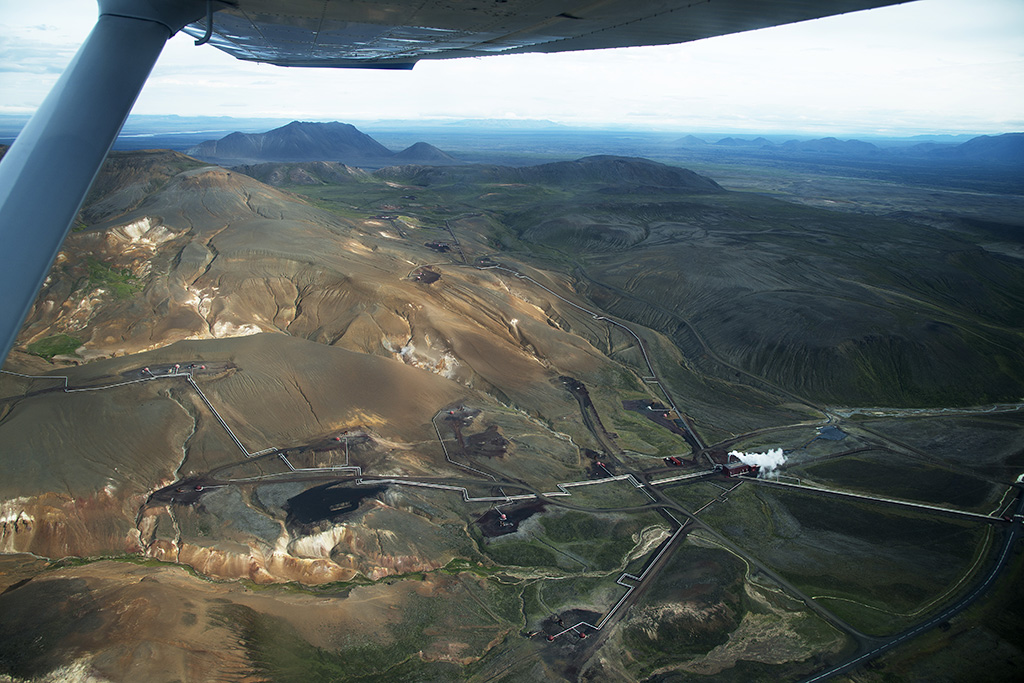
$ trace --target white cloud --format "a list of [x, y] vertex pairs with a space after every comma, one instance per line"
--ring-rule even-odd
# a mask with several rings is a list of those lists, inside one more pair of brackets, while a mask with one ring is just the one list
[[46, 73], [58, 75], [63, 72], [76, 51], [73, 47], [66, 45], [45, 44], [20, 38], [0, 36], [0, 73], [34, 73], [41, 74]]
[[[1000, 132], [1024, 126], [1024, 4], [1018, 0], [921, 0], [897, 6], [681, 45], [548, 55], [520, 55], [421, 63], [411, 72], [291, 69], [240, 62], [208, 46], [195, 47], [190, 36], [172, 38], [136, 106], [136, 113], [274, 116], [311, 119], [440, 118], [543, 118], [572, 123], [614, 123], [695, 129], [734, 129], [909, 132], [932, 131]], [[82, 0], [55, 0], [45, 3], [6, 3], [0, 15], [0, 65], [0, 110], [30, 106], [41, 101], [56, 70], [62, 68], [91, 25], [96, 9]]]

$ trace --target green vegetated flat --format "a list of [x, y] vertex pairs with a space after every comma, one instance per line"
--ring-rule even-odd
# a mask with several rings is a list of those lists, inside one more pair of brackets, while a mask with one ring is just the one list
[[920, 676], [934, 678], [951, 675], [968, 678], [976, 674], [979, 660], [985, 662], [984, 677], [994, 681], [1010, 681], [1017, 677], [1013, 643], [1019, 643], [1024, 635], [1024, 604], [1021, 580], [1024, 576], [1024, 558], [1018, 556], [999, 580], [994, 583], [990, 599], [974, 605], [966, 611], [963, 618], [951, 621], [948, 626], [928, 632], [920, 640], [889, 654], [879, 661], [878, 670], [864, 678], [871, 683], [883, 680], [882, 676]]
[[568, 510], [558, 515], [544, 515], [540, 520], [547, 538], [565, 552], [578, 556], [584, 561], [589, 569], [608, 571], [616, 569], [623, 565], [627, 553], [635, 547], [640, 533], [645, 527], [666, 523], [654, 513], [646, 513], [619, 518], [584, 513]]
[[1010, 412], [955, 416], [913, 417], [905, 419], [863, 419], [859, 421], [877, 434], [913, 445], [919, 450], [926, 453], [939, 464], [968, 467], [979, 475], [1005, 482], [1017, 476], [1024, 465], [1024, 413]]
[[963, 576], [970, 572], [989, 541], [989, 526], [979, 523], [946, 519], [864, 502], [848, 502], [796, 491], [773, 491], [748, 483], [729, 495], [728, 503], [711, 505], [700, 518], [743, 546], [813, 597], [866, 633], [893, 633], [927, 615], [948, 591], [957, 589]]
[[526, 567], [555, 567], [574, 572], [609, 572], [626, 568], [628, 554], [642, 542], [641, 532], [651, 527], [668, 528], [668, 523], [655, 513], [591, 513], [557, 509], [540, 514], [534, 523], [525, 524], [515, 534], [489, 539], [483, 551], [498, 564]]
[[726, 488], [717, 483], [697, 481], [667, 486], [663, 489], [668, 496], [692, 512], [697, 510], [712, 501], [727, 500], [728, 496]]
[[801, 469], [825, 487], [847, 489], [873, 493], [880, 496], [945, 505], [966, 510], [981, 510], [997, 495], [1001, 495], [1006, 488], [972, 477], [962, 472], [955, 472], [944, 468], [894, 458], [891, 454], [863, 454], [810, 465]]
[[68, 354], [72, 354], [75, 350], [81, 346], [82, 340], [68, 334], [62, 333], [38, 340], [27, 345], [27, 352], [40, 356], [49, 360], [55, 355]]
[[651, 500], [627, 480], [620, 480], [607, 484], [574, 486], [568, 489], [572, 496], [565, 501], [571, 504], [597, 511], [604, 510], [612, 510], [622, 507], [638, 507], [650, 504]]

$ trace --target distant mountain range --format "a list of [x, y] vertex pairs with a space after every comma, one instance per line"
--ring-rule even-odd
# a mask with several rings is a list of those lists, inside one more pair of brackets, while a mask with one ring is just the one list
[[1024, 133], [1010, 133], [997, 136], [980, 136], [947, 150], [933, 150], [933, 154], [945, 155], [949, 158], [960, 158], [984, 161], [1016, 163], [1024, 163]]
[[764, 137], [760, 137], [750, 140], [740, 138], [728, 137], [718, 141], [714, 144], [725, 147], [750, 147], [759, 148], [765, 146], [770, 146], [774, 143], [772, 143]]
[[333, 161], [355, 166], [376, 167], [399, 164], [455, 165], [462, 162], [425, 142], [419, 142], [399, 152], [394, 152], [351, 125], [339, 122], [321, 123], [294, 121], [286, 125], [263, 133], [248, 133], [234, 132], [218, 140], [206, 141], [188, 150], [188, 154], [199, 159], [224, 165], [251, 164], [270, 162]]
[[730, 137], [711, 142], [690, 134], [676, 141], [676, 146], [689, 149], [712, 148], [731, 148], [741, 151], [752, 151], [772, 155], [826, 155], [832, 157], [879, 157], [886, 156], [894, 158], [923, 159], [1024, 165], [1024, 133], [1008, 133], [995, 136], [978, 136], [960, 144], [942, 143], [931, 141], [900, 147], [884, 147], [868, 142], [854, 139], [842, 140], [832, 137], [808, 140], [792, 140], [777, 144], [763, 137], [751, 139]]
[[881, 153], [881, 149], [874, 144], [858, 140], [841, 140], [831, 137], [821, 139], [801, 141], [794, 140], [783, 143], [779, 148], [783, 151], [790, 152], [822, 154], [837, 154], [849, 156], [876, 155]]

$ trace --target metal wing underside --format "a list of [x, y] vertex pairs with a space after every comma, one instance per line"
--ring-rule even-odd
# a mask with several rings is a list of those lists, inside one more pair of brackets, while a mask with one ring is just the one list
[[[216, 12], [211, 44], [240, 59], [289, 66], [409, 68], [421, 59], [439, 59], [533, 52], [554, 52], [679, 43], [894, 4], [903, 0], [377, 0], [235, 0], [232, 7]], [[183, 29], [198, 38], [207, 31], [203, 20]]]

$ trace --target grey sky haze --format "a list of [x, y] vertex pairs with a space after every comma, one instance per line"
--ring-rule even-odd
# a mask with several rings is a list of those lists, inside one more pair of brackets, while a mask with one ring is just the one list
[[[139, 114], [216, 115], [331, 120], [510, 118], [547, 119], [573, 125], [615, 124], [647, 129], [703, 131], [774, 131], [841, 134], [996, 133], [1024, 130], [1024, 3], [1020, 0], [919, 0], [902, 5], [679, 45], [547, 55], [516, 55], [421, 63], [411, 72], [282, 68], [240, 62], [208, 46], [195, 47], [191, 38], [181, 33], [171, 40], [133, 111]], [[0, 113], [29, 113], [36, 108], [90, 29], [97, 13], [92, 0], [0, 0]]]

